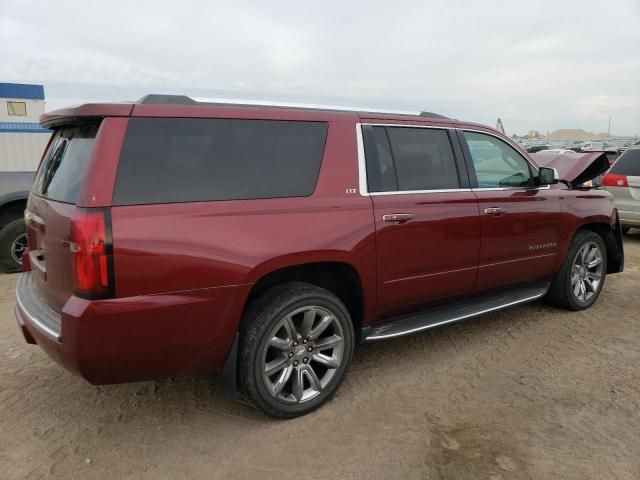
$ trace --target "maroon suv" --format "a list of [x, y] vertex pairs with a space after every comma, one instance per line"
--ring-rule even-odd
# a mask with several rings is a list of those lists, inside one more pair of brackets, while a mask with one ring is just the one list
[[28, 343], [37, 343], [60, 364], [95, 384], [219, 372], [232, 392], [237, 388], [270, 416], [293, 417], [318, 408], [336, 392], [350, 364], [355, 343], [400, 336], [543, 297], [561, 307], [577, 310], [592, 306], [601, 291], [606, 274], [623, 271], [623, 253], [618, 216], [608, 191], [584, 188], [582, 170], [598, 176], [599, 168], [574, 165], [564, 177], [555, 169], [538, 166], [520, 147], [492, 128], [430, 114], [370, 113], [332, 109], [198, 103], [188, 97], [151, 95], [134, 104], [89, 104], [44, 114], [42, 125], [56, 130], [41, 162], [25, 212], [29, 247], [17, 288], [16, 318]]

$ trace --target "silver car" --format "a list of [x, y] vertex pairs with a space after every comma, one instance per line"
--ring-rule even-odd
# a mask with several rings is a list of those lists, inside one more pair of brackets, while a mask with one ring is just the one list
[[609, 171], [602, 179], [603, 186], [614, 196], [615, 204], [618, 210], [620, 218], [620, 222], [623, 228], [623, 233], [627, 233], [630, 228], [640, 228], [640, 146], [634, 146], [627, 150], [618, 158]]

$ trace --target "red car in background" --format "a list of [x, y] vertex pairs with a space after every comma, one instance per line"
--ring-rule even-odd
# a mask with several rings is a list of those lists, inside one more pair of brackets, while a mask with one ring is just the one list
[[64, 367], [97, 384], [153, 379], [184, 374], [221, 374], [232, 393], [236, 388], [267, 414], [284, 418], [308, 413], [330, 399], [346, 376], [356, 342], [397, 337], [540, 298], [572, 311], [590, 307], [598, 298], [607, 275], [623, 270], [623, 250], [617, 213], [608, 191], [581, 188], [577, 179], [591, 165], [564, 177], [552, 168], [539, 167], [517, 144], [489, 127], [426, 113], [405, 114], [313, 107], [309, 108], [201, 103], [187, 97], [151, 95], [134, 104], [89, 104], [44, 114], [41, 124], [56, 131], [42, 160], [25, 212], [29, 248], [23, 259], [26, 272], [18, 279], [16, 317], [27, 342], [36, 343]]

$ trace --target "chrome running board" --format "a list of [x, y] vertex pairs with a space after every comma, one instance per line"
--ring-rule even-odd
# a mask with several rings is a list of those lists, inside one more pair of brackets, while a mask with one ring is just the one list
[[542, 297], [547, 293], [549, 285], [538, 285], [509, 290], [504, 292], [462, 301], [442, 307], [433, 308], [420, 312], [390, 319], [379, 325], [363, 329], [362, 335], [363, 341], [370, 341], [397, 337], [455, 322], [522, 303], [533, 301]]

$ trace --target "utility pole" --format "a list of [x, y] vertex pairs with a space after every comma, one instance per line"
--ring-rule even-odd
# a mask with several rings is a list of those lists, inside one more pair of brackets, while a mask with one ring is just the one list
[[608, 138], [610, 137], [611, 123], [611, 117], [610, 115], [608, 126], [607, 136]]

